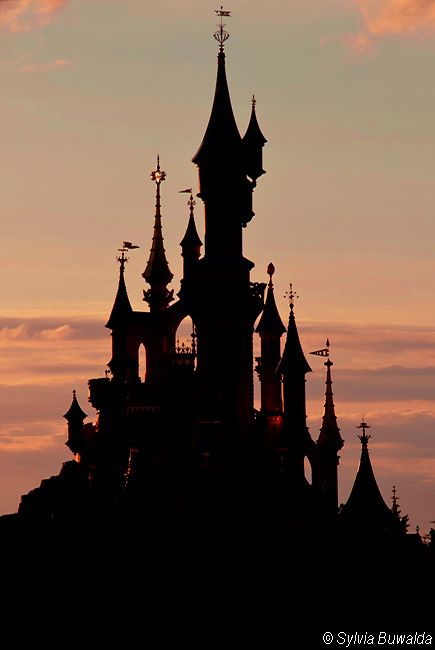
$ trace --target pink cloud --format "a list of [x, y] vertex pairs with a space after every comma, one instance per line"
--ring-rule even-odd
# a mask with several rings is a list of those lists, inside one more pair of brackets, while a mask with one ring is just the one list
[[60, 59], [45, 63], [31, 63], [25, 64], [20, 67], [20, 71], [24, 73], [42, 73], [63, 68], [69, 64], [69, 61], [65, 59]]
[[346, 35], [340, 39], [354, 55], [365, 57], [373, 53], [378, 39], [385, 36], [396, 35], [406, 35], [410, 36], [425, 35], [435, 33], [435, 0], [353, 0], [364, 21], [363, 27], [358, 33]]
[[54, 14], [61, 8], [67, 4], [68, 0], [0, 0], [0, 29], [5, 29], [12, 32], [16, 32], [29, 31], [35, 28], [43, 27], [52, 22]]
[[356, 0], [357, 5], [361, 12], [365, 21], [365, 25], [368, 32], [373, 35], [379, 36], [391, 34], [413, 34], [419, 32], [435, 31], [435, 4], [434, 0]]
[[357, 33], [344, 35], [341, 40], [351, 53], [359, 57], [364, 57], [369, 56], [374, 53], [375, 49], [375, 45], [371, 35], [364, 31], [362, 31]]

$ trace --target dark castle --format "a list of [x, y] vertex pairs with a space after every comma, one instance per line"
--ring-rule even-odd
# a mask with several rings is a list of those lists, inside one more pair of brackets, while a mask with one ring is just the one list
[[[199, 199], [204, 203], [204, 254], [194, 215], [195, 200], [190, 194], [187, 227], [181, 245], [183, 276], [177, 297], [168, 287], [173, 279], [165, 253], [162, 234], [161, 189], [166, 176], [159, 163], [150, 176], [157, 190], [151, 251], [144, 271], [146, 312], [132, 310], [125, 282], [126, 251], [136, 246], [126, 241], [121, 249], [118, 291], [106, 326], [112, 333], [112, 354], [105, 377], [89, 380], [89, 401], [98, 413], [95, 424], [83, 424], [87, 417], [74, 396], [66, 417], [68, 424], [68, 445], [75, 459], [64, 464], [59, 475], [43, 481], [41, 486], [23, 497], [16, 518], [31, 522], [109, 522], [112, 527], [135, 526], [143, 530], [175, 531], [205, 539], [240, 539], [247, 535], [282, 535], [286, 538], [310, 537], [318, 529], [397, 545], [416, 535], [406, 535], [407, 519], [400, 514], [395, 493], [391, 510], [386, 504], [378, 488], [369, 457], [367, 423], [360, 423], [362, 452], [355, 483], [347, 503], [339, 509], [337, 483], [339, 452], [343, 445], [334, 408], [329, 347], [313, 353], [326, 358], [326, 398], [320, 435], [314, 441], [307, 427], [305, 384], [310, 368], [300, 343], [294, 312], [294, 293], [290, 285], [290, 313], [286, 328], [276, 308], [273, 286], [274, 265], [268, 265], [269, 283], [252, 283], [249, 275], [255, 264], [243, 255], [243, 230], [253, 218], [252, 197], [258, 181], [263, 174], [262, 151], [266, 141], [257, 122], [255, 100], [246, 134], [241, 138], [234, 117], [226, 78], [224, 44], [228, 36], [221, 19], [228, 14], [220, 8], [221, 24], [215, 36], [219, 46], [215, 96], [206, 132], [193, 161], [199, 171]], [[190, 345], [179, 344], [176, 331], [187, 316], [192, 320], [192, 332]], [[254, 372], [258, 372], [261, 388], [261, 407], [254, 409]], [[261, 356], [253, 360], [253, 333], [261, 338]], [[139, 358], [142, 345], [146, 355], [146, 375], [140, 375]], [[312, 468], [311, 484], [305, 476], [305, 458]], [[225, 352], [218, 342], [225, 333]]]

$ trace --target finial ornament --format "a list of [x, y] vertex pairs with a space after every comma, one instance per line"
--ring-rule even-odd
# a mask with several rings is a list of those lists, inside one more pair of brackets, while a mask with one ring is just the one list
[[275, 272], [275, 267], [272, 262], [268, 265], [267, 269], [267, 273], [269, 276], [269, 284], [268, 286], [272, 288], [273, 287], [272, 278]]
[[256, 102], [255, 95], [253, 94], [251, 102], [253, 110], [256, 106]]
[[190, 209], [190, 215], [193, 216], [194, 212], [194, 207], [196, 203], [193, 197], [192, 192], [188, 201], [189, 211]]
[[360, 429], [362, 429], [362, 434], [358, 436], [359, 438], [362, 443], [363, 447], [367, 448], [368, 441], [371, 437], [371, 435], [370, 434], [366, 434], [366, 429], [371, 428], [371, 426], [366, 423], [363, 416], [361, 423], [355, 428]]
[[293, 311], [294, 304], [294, 300], [299, 298], [299, 295], [293, 290], [293, 286], [291, 282], [290, 285], [289, 291], [287, 291], [284, 295], [284, 297], [288, 298], [291, 311]]
[[125, 256], [125, 251], [126, 253], [127, 248], [124, 247], [117, 250], [122, 253], [121, 254], [121, 255], [116, 258], [120, 265], [120, 269], [121, 273], [123, 273], [125, 269], [125, 265], [128, 261], [129, 258]]
[[179, 191], [179, 193], [189, 193], [190, 195], [187, 205], [189, 206], [190, 211], [190, 215], [193, 216], [194, 212], [194, 205], [195, 207], [196, 203], [194, 200], [192, 192], [192, 188], [189, 188]]
[[153, 183], [154, 182], [158, 185], [163, 181], [165, 180], [166, 176], [166, 172], [160, 169], [160, 162], [159, 155], [157, 155], [157, 169], [153, 171], [150, 172], [150, 176]]
[[224, 48], [224, 43], [229, 37], [229, 33], [224, 29], [225, 25], [223, 22], [223, 17], [231, 17], [231, 12], [223, 9], [222, 5], [219, 10], [215, 10], [216, 15], [220, 18], [220, 24], [218, 24], [219, 30], [214, 33], [214, 37], [218, 42], [220, 46], [219, 52], [223, 52]]
[[156, 217], [160, 215], [161, 204], [160, 185], [166, 178], [166, 172], [160, 169], [160, 159], [158, 154], [157, 156], [157, 166], [156, 170], [151, 171], [150, 174], [151, 179], [156, 185]]

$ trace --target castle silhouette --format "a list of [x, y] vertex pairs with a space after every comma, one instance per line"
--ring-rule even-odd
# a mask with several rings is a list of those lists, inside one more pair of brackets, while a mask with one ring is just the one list
[[[109, 522], [113, 527], [138, 526], [145, 530], [169, 530], [206, 539], [242, 539], [245, 535], [307, 537], [320, 528], [342, 535], [396, 545], [411, 537], [418, 543], [419, 537], [406, 534], [407, 518], [401, 515], [394, 490], [392, 509], [387, 506], [377, 485], [368, 450], [367, 422], [360, 423], [361, 461], [350, 496], [344, 506], [339, 507], [337, 483], [340, 450], [343, 446], [334, 406], [329, 345], [312, 353], [325, 358], [326, 382], [324, 413], [319, 437], [314, 441], [307, 427], [305, 384], [310, 368], [299, 339], [294, 310], [295, 292], [290, 284], [288, 327], [283, 324], [275, 302], [273, 280], [275, 269], [272, 263], [267, 268], [269, 283], [252, 283], [249, 275], [255, 264], [243, 256], [243, 230], [254, 216], [252, 201], [257, 182], [264, 175], [262, 153], [266, 140], [259, 127], [254, 98], [247, 132], [241, 138], [233, 113], [226, 77], [224, 44], [228, 37], [222, 21], [215, 35], [219, 45], [215, 94], [206, 133], [193, 160], [199, 171], [199, 197], [205, 206], [204, 251], [195, 220], [195, 202], [190, 189], [186, 231], [181, 243], [183, 275], [177, 296], [169, 286], [173, 278], [165, 252], [162, 231], [162, 184], [166, 178], [159, 161], [151, 176], [157, 190], [151, 252], [142, 276], [148, 286], [143, 295], [148, 311], [133, 311], [125, 282], [126, 253], [137, 246], [125, 241], [120, 251], [118, 289], [106, 327], [111, 331], [112, 355], [104, 378], [89, 379], [89, 401], [97, 412], [96, 423], [84, 423], [86, 416], [73, 392], [72, 404], [65, 415], [68, 425], [68, 445], [75, 459], [64, 464], [58, 476], [43, 481], [39, 487], [22, 497], [17, 517], [29, 522]], [[180, 343], [176, 334], [183, 319], [192, 319], [191, 343]], [[258, 373], [261, 389], [260, 410], [254, 408], [254, 372]], [[261, 352], [254, 365], [253, 334], [260, 337]], [[140, 374], [139, 361], [142, 346], [146, 355], [146, 373]], [[305, 473], [306, 458], [311, 466], [312, 480], [308, 482]], [[219, 341], [225, 333], [224, 351]]]

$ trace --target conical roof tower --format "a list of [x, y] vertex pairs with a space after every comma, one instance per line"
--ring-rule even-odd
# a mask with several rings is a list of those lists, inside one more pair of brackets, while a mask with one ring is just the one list
[[394, 515], [385, 503], [378, 486], [371, 463], [368, 447], [368, 442], [371, 436], [365, 432], [370, 426], [363, 420], [357, 428], [363, 431], [359, 437], [362, 446], [359, 466], [353, 487], [347, 502], [342, 508], [341, 519], [344, 524], [352, 528], [361, 529], [369, 531], [387, 532], [394, 528]]
[[142, 275], [146, 282], [150, 284], [150, 289], [144, 292], [144, 300], [150, 304], [150, 311], [161, 311], [166, 308], [171, 301], [173, 292], [167, 290], [167, 285], [171, 282], [173, 275], [169, 268], [163, 243], [163, 239], [161, 219], [161, 201], [160, 186], [166, 177], [166, 172], [161, 170], [159, 156], [157, 156], [157, 169], [150, 173], [151, 179], [156, 185], [156, 207], [154, 222], [152, 244], [148, 261], [145, 270]]

